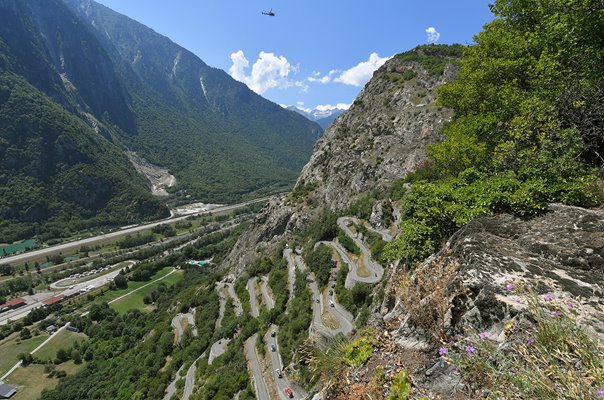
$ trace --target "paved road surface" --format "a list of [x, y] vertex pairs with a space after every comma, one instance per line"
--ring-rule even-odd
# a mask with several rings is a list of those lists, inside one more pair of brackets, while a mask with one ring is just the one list
[[181, 375], [180, 375], [184, 367], [184, 365], [183, 364], [177, 372], [174, 379], [168, 386], [165, 393], [163, 400], [170, 400], [172, 396], [176, 393], [177, 389], [176, 386], [177, 382], [181, 379]]
[[346, 277], [345, 286], [347, 289], [351, 290], [357, 282], [363, 283], [372, 284], [379, 282], [382, 276], [376, 276], [377, 272], [372, 271], [370, 268], [366, 268], [370, 271], [370, 276], [364, 277], [359, 276], [358, 271], [358, 265], [349, 257], [348, 253], [342, 246], [339, 242], [323, 241], [316, 244], [323, 244], [331, 247], [336, 250], [342, 259], [344, 263], [348, 264], [349, 272]]
[[264, 276], [261, 279], [261, 290], [264, 300], [266, 306], [269, 311], [273, 309], [275, 305], [275, 302], [268, 284], [268, 277]]
[[258, 355], [256, 349], [256, 345], [258, 334], [258, 332], [246, 340], [244, 347], [247, 361], [248, 361], [248, 370], [251, 372], [257, 400], [270, 400], [268, 388], [264, 379]]
[[231, 283], [226, 283], [226, 285], [228, 292], [229, 296], [233, 299], [233, 301], [235, 308], [235, 314], [240, 317], [243, 313], [243, 309], [242, 304], [236, 293], [234, 289], [234, 285]]
[[369, 283], [374, 283], [380, 281], [383, 275], [384, 271], [383, 267], [372, 259], [370, 250], [366, 247], [365, 243], [361, 240], [350, 230], [349, 226], [352, 222], [351, 218], [345, 217], [338, 218], [337, 222], [339, 226], [348, 236], [352, 238], [356, 245], [360, 248], [366, 268], [370, 271], [370, 278], [374, 277], [375, 281]]
[[225, 353], [229, 344], [231, 340], [232, 339], [222, 338], [211, 346], [210, 352], [208, 360], [208, 365], [211, 365], [214, 359]]
[[[270, 354], [271, 369], [271, 373], [276, 386], [279, 397], [283, 400], [290, 400], [284, 393], [284, 389], [288, 387], [293, 391], [295, 399], [303, 399], [308, 397], [308, 393], [302, 388], [289, 381], [286, 375], [282, 374], [282, 378], [279, 378], [276, 369], [283, 371], [283, 366], [278, 343], [278, 326], [272, 324], [265, 337], [266, 349], [267, 354]], [[275, 345], [276, 352], [272, 352], [270, 348], [271, 344]], [[274, 338], [270, 336], [270, 332], [276, 331], [276, 335]]]
[[335, 295], [335, 291], [333, 296], [328, 296], [328, 289], [325, 289], [324, 294], [325, 298], [329, 299], [334, 302], [334, 307], [330, 306], [328, 301], [327, 307], [329, 311], [334, 318], [338, 323], [338, 331], [346, 335], [353, 331], [353, 315], [345, 309], [342, 305], [337, 302], [337, 298]]
[[188, 324], [191, 328], [191, 330], [194, 336], [197, 336], [197, 329], [195, 325], [194, 316], [195, 309], [191, 309], [194, 311], [192, 313], [188, 313], [184, 314], [180, 313], [173, 318], [171, 322], [171, 326], [175, 329], [176, 339], [177, 343], [181, 343], [180, 342], [184, 333], [184, 330], [181, 321], [188, 320]]
[[195, 374], [197, 366], [196, 365], [199, 360], [205, 356], [205, 352], [192, 363], [187, 372], [185, 379], [185, 383], [182, 400], [188, 400], [192, 394], [194, 386], [195, 380]]
[[104, 241], [108, 239], [116, 238], [128, 235], [152, 228], [162, 224], [178, 222], [191, 216], [208, 212], [213, 213], [223, 212], [232, 210], [256, 203], [268, 200], [271, 196], [227, 206], [218, 207], [210, 211], [201, 211], [182, 216], [169, 218], [151, 223], [127, 228], [89, 238], [61, 244], [20, 254], [0, 259], [0, 263], [5, 264], [18, 264], [23, 263], [34, 257], [38, 257], [47, 255], [61, 251], [66, 252], [70, 250], [77, 249], [85, 245], [90, 246], [95, 244], [100, 241]]
[[250, 299], [250, 305], [252, 317], [256, 318], [260, 315], [256, 294], [256, 284], [257, 278], [255, 277], [251, 277], [247, 282], [246, 286], [249, 293]]

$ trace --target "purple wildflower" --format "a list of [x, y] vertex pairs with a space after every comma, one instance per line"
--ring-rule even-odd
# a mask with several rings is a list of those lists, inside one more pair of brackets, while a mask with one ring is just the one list
[[485, 332], [480, 333], [479, 336], [481, 340], [484, 340], [488, 338], [489, 336], [488, 332], [485, 331]]
[[521, 299], [519, 298], [515, 298], [515, 302], [517, 303], [521, 303]]
[[530, 336], [527, 340], [527, 345], [531, 346], [532, 345], [534, 344], [534, 339], [531, 337]]
[[555, 317], [560, 316], [561, 312], [556, 310], [557, 311], [553, 311], [549, 314], [553, 317]]
[[476, 350], [473, 345], [469, 344], [470, 345], [467, 345], [465, 349], [468, 355], [472, 355], [475, 351]]
[[598, 394], [599, 398], [604, 398], [604, 389], [602, 389], [598, 391]]
[[570, 300], [567, 304], [567, 306], [569, 309], [573, 309], [574, 307], [574, 302], [573, 304]]
[[511, 283], [507, 283], [505, 287], [508, 292], [512, 292], [514, 289], [514, 285]]
[[551, 301], [555, 299], [555, 295], [552, 293], [548, 293], [543, 296], [543, 297], [545, 301]]
[[444, 347], [440, 347], [439, 351], [439, 355], [442, 357], [446, 356], [447, 355], [449, 350], [447, 349], [449, 348], [442, 346]]
[[456, 372], [458, 371], [458, 367], [456, 365], [452, 364], [451, 365], [451, 371]]

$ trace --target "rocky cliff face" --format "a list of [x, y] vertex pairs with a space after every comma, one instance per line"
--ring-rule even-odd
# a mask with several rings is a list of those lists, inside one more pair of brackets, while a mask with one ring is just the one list
[[[579, 310], [579, 319], [596, 336], [604, 337], [604, 210], [582, 208], [552, 204], [545, 215], [529, 220], [525, 220], [506, 214], [476, 219], [454, 234], [440, 252], [423, 263], [415, 272], [415, 278], [425, 273], [435, 280], [448, 285], [444, 301], [452, 306], [442, 322], [448, 338], [453, 338], [473, 332], [488, 332], [489, 337], [501, 342], [512, 333], [506, 331], [506, 323], [513, 321], [519, 336], [532, 331], [531, 324], [524, 319], [523, 313], [527, 308], [527, 299], [513, 290], [520, 285], [530, 285], [540, 296], [546, 294], [556, 301]], [[460, 388], [458, 376], [431, 352], [423, 352], [433, 348], [433, 334], [414, 322], [412, 312], [405, 302], [400, 289], [400, 280], [395, 278], [405, 269], [401, 264], [392, 272], [387, 290], [390, 294], [373, 320], [374, 325], [390, 332], [389, 336], [398, 344], [396, 355], [411, 351], [424, 357], [423, 364], [414, 368], [415, 383], [420, 387], [449, 396]], [[446, 282], [433, 266], [436, 259], [443, 265], [451, 263], [459, 266], [455, 276]], [[429, 302], [430, 292], [417, 303]]]
[[438, 130], [452, 116], [450, 111], [435, 104], [435, 90], [446, 82], [451, 81], [457, 72], [452, 58], [440, 57], [443, 69], [436, 74], [415, 58], [409, 59], [408, 55], [423, 55], [421, 47], [391, 59], [375, 73], [372, 79], [364, 88], [348, 111], [338, 117], [316, 144], [310, 161], [304, 168], [293, 192], [294, 196], [287, 196], [274, 200], [260, 213], [251, 229], [241, 237], [231, 254], [225, 262], [225, 266], [243, 267], [262, 252], [270, 251], [282, 237], [303, 227], [318, 216], [321, 210], [340, 211], [351, 205], [360, 197], [374, 190], [387, 188], [394, 180], [399, 179], [426, 159], [426, 146], [439, 140]]

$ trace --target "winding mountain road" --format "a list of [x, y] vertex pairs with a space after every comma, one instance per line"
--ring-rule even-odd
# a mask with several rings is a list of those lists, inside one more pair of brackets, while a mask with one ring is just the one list
[[205, 356], [205, 352], [193, 362], [187, 371], [185, 378], [185, 383], [182, 400], [189, 400], [189, 399], [193, 392], [195, 381], [195, 375], [197, 367], [196, 365], [199, 360]]
[[264, 300], [264, 302], [266, 306], [269, 311], [273, 309], [275, 306], [275, 302], [270, 289], [268, 285], [268, 277], [264, 276], [261, 278], [261, 282], [260, 284], [261, 290]]
[[349, 227], [354, 221], [349, 217], [340, 217], [337, 221], [339, 227], [351, 238], [352, 238], [356, 245], [360, 248], [366, 268], [370, 271], [370, 278], [374, 278], [374, 282], [365, 282], [368, 283], [374, 283], [379, 282], [382, 278], [384, 272], [384, 268], [380, 264], [376, 262], [372, 259], [370, 250], [366, 246], [364, 242], [356, 235], [351, 231]]
[[257, 278], [252, 276], [247, 282], [246, 287], [249, 293], [250, 301], [250, 305], [251, 313], [252, 317], [256, 318], [259, 317], [260, 312], [257, 300], [256, 291], [256, 286]]
[[[296, 399], [303, 399], [308, 397], [308, 393], [302, 388], [288, 380], [287, 376], [283, 372], [283, 365], [278, 344], [278, 333], [279, 327], [273, 324], [265, 336], [266, 350], [270, 356], [271, 370], [271, 374], [275, 383], [279, 397], [283, 400], [290, 400], [284, 393], [284, 389], [288, 387], [292, 390]], [[282, 376], [280, 379], [276, 370], [282, 371]], [[275, 352], [271, 351], [270, 346], [271, 344], [275, 346]], [[270, 332], [275, 331], [275, 336], [271, 337]]]
[[244, 346], [245, 353], [248, 364], [248, 369], [251, 373], [257, 400], [270, 400], [269, 391], [263, 376], [260, 360], [256, 350], [256, 345], [258, 334], [258, 332], [246, 340]]
[[171, 324], [175, 331], [176, 339], [177, 343], [181, 343], [180, 342], [184, 333], [183, 325], [182, 322], [186, 320], [191, 328], [191, 330], [194, 336], [197, 336], [197, 329], [195, 325], [194, 317], [195, 309], [192, 309], [192, 313], [179, 313], [172, 319]]

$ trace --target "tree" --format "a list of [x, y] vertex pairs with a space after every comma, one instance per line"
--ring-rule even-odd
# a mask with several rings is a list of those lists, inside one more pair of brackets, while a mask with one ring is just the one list
[[76, 364], [81, 364], [82, 362], [81, 356], [79, 351], [77, 350], [73, 350], [71, 353], [71, 358], [74, 362]]
[[114, 282], [115, 284], [118, 289], [126, 289], [128, 286], [127, 280], [125, 276], [123, 274], [119, 274], [115, 277]]
[[32, 335], [30, 331], [27, 327], [25, 327], [21, 330], [20, 334], [20, 338], [23, 340], [24, 340], [28, 339], [32, 337]]
[[22, 366], [24, 366], [24, 367], [32, 363], [33, 361], [33, 356], [29, 353], [21, 353], [16, 357], [22, 362]]
[[61, 348], [57, 351], [56, 358], [54, 362], [56, 364], [60, 364], [69, 360], [69, 355], [66, 350]]

